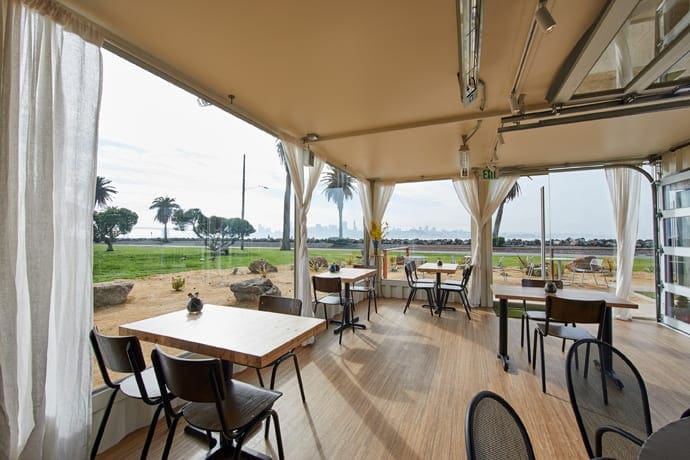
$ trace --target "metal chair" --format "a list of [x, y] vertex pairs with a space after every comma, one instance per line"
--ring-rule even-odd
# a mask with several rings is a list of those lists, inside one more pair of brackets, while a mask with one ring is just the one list
[[[259, 296], [258, 306], [258, 310], [297, 316], [301, 314], [302, 303], [300, 299], [265, 295]], [[273, 362], [262, 368], [256, 368], [256, 372], [261, 386], [264, 387], [264, 383], [262, 378], [261, 369], [268, 367], [272, 367], [270, 389], [273, 390], [275, 386], [275, 379], [278, 368], [281, 363], [289, 358], [293, 359], [300, 390], [302, 401], [306, 402], [297, 355], [295, 353], [293, 348]]]
[[245, 440], [263, 420], [267, 420], [265, 438], [268, 438], [268, 419], [272, 417], [274, 424], [279, 458], [283, 460], [284, 456], [278, 414], [271, 408], [282, 393], [254, 386], [235, 380], [227, 379], [219, 359], [185, 359], [169, 355], [157, 348], [152, 351], [152, 360], [160, 389], [168, 388], [178, 397], [187, 402], [179, 409], [174, 408], [172, 403], [173, 397], [164, 397], [164, 406], [168, 417], [172, 420], [168, 432], [162, 458], [167, 459], [169, 454], [178, 421], [183, 417], [189, 425], [206, 432], [220, 432], [222, 449], [233, 449], [235, 459], [239, 459], [241, 450]]
[[416, 260], [412, 259], [407, 263], [409, 263], [412, 270], [412, 278], [415, 282], [424, 283], [428, 283], [435, 284], [436, 281], [435, 278], [420, 278], [417, 271], [417, 265]]
[[546, 318], [544, 324], [537, 324], [534, 334], [534, 345], [532, 360], [533, 369], [536, 368], [537, 337], [538, 335], [541, 352], [542, 392], [546, 392], [545, 364], [544, 351], [544, 337], [551, 336], [574, 341], [593, 338], [595, 337], [582, 327], [571, 326], [567, 324], [598, 324], [598, 330], [596, 338], [601, 339], [603, 330], [603, 324], [606, 306], [605, 301], [569, 299], [549, 295], [546, 299]]
[[467, 459], [472, 460], [508, 460], [519, 459], [534, 460], [535, 456], [532, 445], [525, 427], [517, 413], [501, 396], [489, 391], [482, 391], [472, 399], [468, 408], [466, 417], [465, 432]]
[[473, 265], [468, 265], [463, 271], [461, 282], [459, 284], [455, 283], [442, 283], [440, 286], [440, 291], [442, 294], [442, 305], [445, 305], [451, 292], [457, 293], [461, 301], [466, 312], [467, 317], [471, 320], [470, 312], [471, 308], [467, 294], [467, 285], [473, 269]]
[[[94, 327], [89, 334], [92, 347], [104, 382], [112, 391], [104, 412], [90, 455], [91, 460], [96, 457], [115, 398], [119, 391], [131, 398], [140, 399], [147, 405], [156, 406], [149, 428], [141, 455], [141, 460], [146, 458], [163, 404], [163, 399], [152, 368], [147, 368], [144, 359], [140, 344], [137, 338], [133, 336], [109, 336], [101, 334]], [[109, 371], [131, 374], [116, 383], [110, 376]]]
[[414, 277], [414, 264], [412, 260], [404, 265], [405, 274], [410, 292], [405, 306], [403, 312], [405, 314], [413, 298], [415, 297], [417, 290], [422, 289], [426, 291], [429, 302], [428, 306], [433, 317], [434, 293], [434, 283], [416, 281]]
[[[527, 303], [523, 299], [523, 312], [521, 316], [521, 347], [524, 347], [525, 335], [527, 340], [527, 349], [528, 362], [531, 362], [531, 346], [529, 334], [529, 320], [544, 322], [546, 319], [546, 312], [537, 310], [527, 310]], [[520, 280], [523, 287], [539, 287], [544, 288], [547, 280], [529, 278]], [[558, 289], [563, 289], [563, 283], [560, 279], [559, 280], [553, 281]], [[563, 342], [562, 351], [564, 351], [565, 343], [565, 339]]]
[[[351, 286], [350, 291], [353, 292], [358, 292], [366, 294], [368, 301], [368, 305], [367, 320], [370, 321], [370, 312], [371, 308], [372, 300], [373, 299], [375, 309], [375, 313], [378, 313], [377, 306], [376, 284], [376, 280], [377, 276], [375, 275], [356, 283]], [[361, 265], [354, 264], [352, 268], [376, 268], [375, 266]]]
[[[591, 339], [577, 341], [570, 349], [566, 359], [566, 378], [570, 400], [585, 447], [589, 457], [637, 458], [641, 445], [652, 432], [652, 427], [646, 386], [639, 372], [630, 360], [614, 347], [602, 341]], [[616, 383], [602, 368], [603, 363], [615, 373]]]
[[[324, 316], [327, 326], [329, 322], [327, 314], [327, 305], [340, 305], [343, 309], [343, 317], [345, 317], [345, 308], [351, 308], [351, 301], [343, 296], [342, 289], [342, 281], [340, 277], [330, 278], [325, 278], [316, 276], [312, 276], [312, 281], [315, 299], [313, 308], [315, 312], [319, 304], [323, 304]], [[342, 332], [343, 328], [340, 329], [339, 345], [342, 343]], [[333, 323], [342, 325], [343, 321], [329, 320]], [[320, 297], [319, 298], [319, 292], [327, 294]], [[353, 333], [355, 328], [353, 324]]]

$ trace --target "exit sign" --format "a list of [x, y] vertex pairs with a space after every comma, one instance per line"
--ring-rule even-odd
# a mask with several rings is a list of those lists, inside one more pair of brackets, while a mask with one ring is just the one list
[[482, 170], [482, 179], [487, 180], [492, 180], [497, 178], [498, 177], [496, 169], [486, 168]]

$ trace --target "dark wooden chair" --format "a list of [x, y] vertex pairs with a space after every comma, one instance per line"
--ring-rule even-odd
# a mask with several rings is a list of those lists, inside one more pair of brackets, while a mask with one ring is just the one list
[[[370, 315], [372, 300], [373, 298], [375, 313], [378, 313], [377, 305], [376, 284], [376, 275], [372, 276], [354, 284], [350, 288], [351, 292], [359, 292], [365, 294], [368, 301], [368, 305], [367, 320], [370, 321]], [[352, 268], [376, 268], [375, 266], [361, 265], [355, 264]]]
[[426, 291], [429, 303], [427, 306], [430, 308], [431, 315], [433, 316], [434, 297], [434, 283], [424, 282], [415, 280], [414, 269], [414, 262], [410, 261], [404, 265], [405, 274], [410, 292], [405, 306], [403, 312], [405, 314], [412, 300], [415, 297], [417, 290], [422, 289]]
[[442, 283], [440, 286], [440, 291], [442, 295], [442, 305], [446, 304], [450, 293], [457, 293], [466, 312], [467, 317], [471, 320], [470, 312], [471, 308], [467, 294], [467, 286], [473, 269], [473, 265], [469, 265], [464, 268], [460, 283]]
[[[530, 310], [527, 309], [527, 302], [523, 300], [523, 312], [521, 316], [521, 347], [524, 347], [525, 337], [527, 342], [527, 350], [528, 362], [531, 362], [531, 346], [529, 334], [529, 320], [545, 322], [546, 318], [546, 311]], [[539, 287], [544, 288], [546, 283], [548, 280], [528, 278], [520, 280], [523, 287]], [[563, 280], [556, 280], [553, 281], [558, 289], [563, 289]], [[562, 352], [564, 350], [565, 344], [565, 340], [563, 340]]]
[[465, 432], [467, 459], [472, 460], [520, 459], [534, 460], [535, 456], [532, 445], [525, 427], [518, 415], [508, 402], [500, 396], [490, 391], [481, 391], [470, 401], [466, 417]]
[[[115, 398], [119, 390], [128, 397], [142, 400], [146, 404], [156, 406], [149, 428], [141, 455], [142, 460], [146, 458], [163, 404], [163, 399], [152, 367], [147, 369], [139, 341], [135, 336], [109, 336], [102, 334], [94, 328], [89, 333], [91, 343], [104, 383], [112, 390], [90, 454], [91, 460], [96, 457]], [[109, 371], [120, 373], [131, 374], [116, 382], [111, 377]]]
[[[315, 313], [319, 304], [323, 304], [324, 317], [328, 326], [329, 321], [327, 314], [327, 305], [337, 305], [343, 308], [343, 319], [345, 316], [345, 308], [351, 308], [351, 304], [350, 299], [345, 298], [342, 291], [342, 281], [340, 277], [330, 278], [325, 278], [316, 276], [312, 276], [312, 281], [315, 298], [313, 308]], [[341, 328], [340, 332], [339, 343], [342, 343], [342, 330], [345, 328]], [[342, 321], [330, 320], [330, 322], [342, 325]], [[319, 296], [319, 292], [326, 295]], [[353, 324], [353, 333], [355, 328]]]
[[[566, 358], [566, 378], [569, 396], [579, 430], [589, 457], [626, 458], [637, 458], [643, 443], [652, 433], [652, 427], [648, 397], [646, 387], [641, 375], [631, 361], [618, 350], [609, 344], [595, 339], [585, 339], [575, 343], [570, 349]], [[601, 371], [603, 363], [616, 374], [614, 380]], [[589, 363], [599, 363], [598, 368]]]
[[535, 344], [532, 359], [533, 370], [536, 368], [537, 336], [539, 337], [539, 344], [541, 351], [542, 390], [546, 392], [545, 364], [544, 351], [544, 337], [551, 336], [574, 341], [595, 338], [585, 328], [567, 325], [570, 324], [598, 324], [597, 340], [602, 338], [603, 326], [606, 305], [605, 301], [570, 299], [552, 296], [547, 296], [546, 301], [546, 318], [543, 324], [537, 324], [534, 334], [534, 340]]
[[171, 420], [162, 457], [167, 460], [179, 418], [184, 418], [189, 425], [207, 433], [214, 432], [220, 433], [220, 449], [232, 450], [235, 459], [239, 459], [242, 447], [247, 437], [266, 419], [265, 438], [268, 438], [268, 417], [273, 419], [279, 458], [283, 460], [284, 456], [278, 415], [272, 407], [282, 393], [262, 388], [227, 378], [223, 370], [221, 361], [215, 358], [203, 359], [187, 359], [168, 355], [156, 347], [151, 356], [160, 389], [167, 388], [186, 403], [177, 410], [173, 405], [172, 397], [164, 397], [164, 405], [166, 413]]
[[[258, 310], [291, 315], [300, 316], [301, 312], [302, 304], [301, 300], [287, 297], [283, 297], [263, 295], [259, 297], [258, 306]], [[280, 364], [287, 359], [292, 358], [294, 363], [296, 373], [299, 385], [302, 401], [306, 402], [298, 360], [293, 348], [292, 349], [271, 363], [264, 367], [272, 367], [270, 390], [274, 389], [276, 373]], [[262, 388], [264, 385], [260, 368], [255, 368]]]

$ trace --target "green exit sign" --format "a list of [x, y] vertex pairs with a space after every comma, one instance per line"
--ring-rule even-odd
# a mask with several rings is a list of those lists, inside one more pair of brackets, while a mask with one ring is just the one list
[[492, 180], [497, 178], [497, 173], [495, 169], [487, 168], [486, 168], [482, 170], [482, 179], [487, 180]]

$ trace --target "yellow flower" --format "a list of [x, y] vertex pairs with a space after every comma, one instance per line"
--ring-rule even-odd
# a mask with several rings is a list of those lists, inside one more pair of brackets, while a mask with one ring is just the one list
[[383, 224], [373, 223], [371, 229], [369, 233], [372, 240], [379, 240], [379, 241], [383, 239], [388, 229], [388, 224], [384, 222]]

